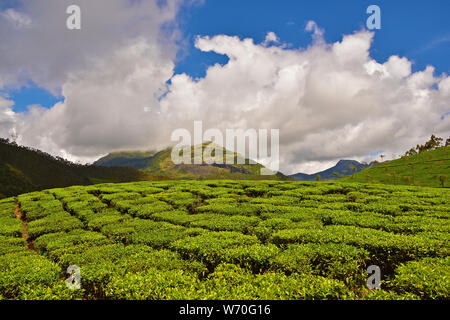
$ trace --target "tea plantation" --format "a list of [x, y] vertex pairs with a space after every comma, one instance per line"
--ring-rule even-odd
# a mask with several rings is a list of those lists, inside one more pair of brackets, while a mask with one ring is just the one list
[[[5, 299], [450, 299], [450, 189], [347, 183], [268, 181], [166, 181], [107, 184], [53, 189], [21, 195], [0, 201], [0, 298]], [[378, 265], [382, 273], [381, 290], [369, 290], [366, 285], [367, 275], [366, 270], [369, 265]], [[79, 266], [81, 274], [81, 289], [67, 289], [67, 268], [71, 265]]]

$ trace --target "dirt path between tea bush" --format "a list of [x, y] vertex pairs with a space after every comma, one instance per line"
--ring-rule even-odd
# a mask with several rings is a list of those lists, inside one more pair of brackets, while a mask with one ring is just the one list
[[33, 241], [28, 241], [27, 225], [27, 221], [25, 215], [20, 209], [20, 207], [18, 203], [16, 203], [15, 206], [15, 211], [14, 211], [16, 218], [22, 221], [22, 237], [26, 242], [27, 246], [30, 251], [32, 251], [36, 252]]

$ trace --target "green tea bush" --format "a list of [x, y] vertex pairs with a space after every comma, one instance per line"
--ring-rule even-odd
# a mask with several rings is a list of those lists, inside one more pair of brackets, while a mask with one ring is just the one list
[[254, 273], [261, 273], [265, 271], [269, 270], [271, 263], [271, 259], [279, 253], [280, 249], [274, 245], [270, 244], [267, 245], [256, 244], [250, 245], [227, 248], [223, 250], [221, 258], [221, 262], [239, 265], [243, 268], [250, 270]]
[[22, 222], [19, 220], [10, 216], [0, 216], [0, 235], [7, 236], [16, 237], [20, 237], [22, 233]]
[[258, 214], [258, 207], [245, 204], [247, 205], [240, 205], [220, 204], [211, 204], [207, 205], [201, 206], [197, 208], [199, 213], [211, 213], [227, 215], [241, 215], [252, 216]]
[[174, 209], [171, 206], [166, 203], [161, 201], [158, 201], [151, 204], [146, 204], [139, 206], [132, 207], [128, 209], [128, 213], [134, 216], [145, 219], [150, 217], [154, 214], [159, 212], [170, 211]]
[[192, 223], [196, 221], [204, 221], [210, 219], [214, 219], [218, 216], [214, 214], [189, 214], [184, 211], [176, 210], [174, 211], [166, 211], [153, 214], [151, 218], [156, 221], [163, 221], [178, 225], [188, 226]]
[[377, 230], [364, 228], [359, 228], [352, 226], [335, 226], [331, 225], [320, 229], [291, 229], [281, 230], [275, 233], [272, 237], [272, 242], [278, 245], [282, 245], [292, 243], [328, 243], [332, 242], [337, 243], [342, 243], [361, 247], [367, 250], [371, 253], [373, 261], [381, 267], [390, 268], [397, 265], [402, 262], [427, 256], [436, 256], [448, 254], [448, 250], [441, 241], [434, 240], [430, 240], [419, 237], [395, 234]]
[[81, 230], [83, 229], [76, 229], [68, 232], [61, 232], [46, 234], [39, 237], [34, 241], [34, 248], [42, 252], [48, 251], [52, 251], [57, 249], [66, 248], [70, 248], [74, 246], [83, 244], [87, 246], [97, 246], [107, 244], [111, 242], [102, 234], [96, 232]]
[[195, 295], [209, 299], [263, 300], [300, 300], [343, 299], [352, 298], [354, 295], [343, 283], [336, 280], [310, 275], [303, 275], [293, 274], [290, 276], [280, 273], [275, 273], [253, 274], [235, 265], [227, 264], [218, 266], [215, 270], [214, 273], [210, 275], [206, 281], [201, 282]]
[[181, 259], [177, 253], [166, 250], [156, 250], [144, 245], [133, 245], [127, 246], [115, 244], [97, 247], [93, 247], [80, 254], [72, 253], [68, 253], [61, 257], [61, 262], [64, 266], [72, 264], [80, 266], [82, 274], [82, 287], [94, 298], [100, 298], [104, 297], [105, 288], [111, 280], [117, 277], [124, 277], [128, 274], [142, 272], [149, 270], [160, 270], [157, 272], [162, 272], [172, 270], [186, 270], [195, 275], [203, 274], [206, 268], [199, 262], [195, 261], [191, 262]]
[[105, 295], [108, 299], [125, 300], [179, 300], [201, 298], [197, 291], [199, 281], [197, 277], [182, 270], [163, 271], [154, 269], [143, 272], [131, 273], [120, 276], [113, 277], [106, 287], [105, 291]]
[[291, 216], [289, 215], [283, 215], [282, 218], [271, 218], [263, 221], [259, 223], [256, 227], [251, 229], [251, 232], [257, 236], [261, 241], [266, 243], [271, 237], [273, 233], [279, 230], [287, 229], [308, 228], [314, 229], [318, 229], [322, 228], [322, 222], [317, 219], [309, 219], [303, 220], [299, 219], [295, 221], [289, 219], [283, 218], [286, 216]]
[[27, 221], [31, 221], [43, 218], [48, 216], [51, 214], [63, 211], [62, 203], [55, 199], [47, 201], [42, 202], [32, 201], [34, 202], [23, 201], [19, 200], [20, 206], [21, 211], [25, 214]]
[[170, 248], [177, 251], [184, 257], [190, 259], [195, 259], [206, 262], [211, 265], [217, 265], [221, 260], [225, 249], [246, 245], [252, 245], [258, 243], [257, 237], [245, 235], [237, 232], [222, 231], [220, 232], [208, 232], [195, 236], [181, 239], [171, 244]]
[[26, 245], [26, 241], [22, 238], [15, 238], [8, 236], [4, 236], [0, 235], [0, 255], [3, 255], [9, 253], [19, 252], [26, 251], [27, 249]]
[[38, 220], [34, 220], [28, 223], [27, 227], [28, 231], [28, 235], [30, 239], [34, 239], [39, 236], [48, 233], [52, 233], [62, 231], [70, 231], [70, 230], [82, 228], [83, 226], [82, 222], [76, 218], [72, 216], [66, 212], [57, 212], [59, 213], [54, 213], [44, 218]]
[[215, 231], [232, 231], [247, 232], [251, 227], [256, 225], [261, 219], [254, 217], [236, 215], [230, 216], [217, 214], [216, 217], [209, 217], [205, 219], [193, 221], [188, 225], [195, 227], [200, 227]]
[[271, 260], [272, 269], [290, 273], [310, 273], [341, 280], [347, 284], [356, 285], [361, 285], [367, 277], [365, 269], [370, 256], [368, 251], [348, 245], [337, 243], [315, 244], [310, 243], [301, 245], [290, 245], [283, 251]]
[[24, 284], [17, 296], [15, 297], [19, 300], [78, 300], [82, 300], [84, 296], [84, 290], [82, 289], [72, 290], [68, 288], [65, 281], [56, 282], [50, 286], [43, 284], [38, 283], [30, 284]]
[[88, 220], [88, 225], [89, 229], [97, 231], [99, 231], [105, 226], [111, 224], [118, 224], [123, 223], [123, 222], [132, 220], [132, 217], [128, 215], [121, 214], [117, 212], [112, 213], [110, 212], [102, 212], [102, 213], [94, 215], [95, 216], [90, 216]]
[[17, 253], [11, 253], [0, 256], [0, 294], [7, 299], [15, 299], [21, 294], [22, 290], [26, 289], [28, 285], [35, 286], [33, 285], [52, 287], [59, 281], [60, 268], [56, 264], [33, 252], [19, 252]]
[[102, 228], [101, 232], [103, 233], [113, 240], [131, 244], [144, 244], [158, 248], [164, 248], [174, 241], [184, 237], [189, 233], [188, 229], [183, 227], [164, 222], [158, 222], [150, 220], [145, 220], [136, 218], [132, 220], [125, 221], [118, 225], [108, 225]]
[[76, 202], [71, 202], [66, 204], [67, 210], [71, 213], [75, 215], [81, 215], [82, 212], [85, 212], [86, 209], [89, 208], [89, 210], [96, 212], [100, 211], [105, 208], [107, 208], [107, 204], [97, 201], [93, 203], [90, 203], [86, 201], [78, 201]]
[[396, 269], [396, 275], [392, 282], [391, 286], [397, 291], [403, 293], [411, 293], [415, 294], [423, 299], [437, 299], [448, 300], [450, 297], [450, 257], [444, 258], [427, 258], [417, 261], [410, 261], [400, 266]]
[[371, 291], [364, 295], [364, 299], [369, 300], [420, 300], [420, 297], [416, 295], [411, 293], [399, 294], [392, 291], [378, 290], [371, 290]]
[[100, 198], [107, 203], [114, 202], [114, 200], [132, 200], [137, 199], [142, 197], [143, 196], [139, 193], [135, 192], [117, 192], [119, 193], [114, 193], [104, 194], [100, 195]]
[[9, 199], [4, 199], [0, 201], [0, 217], [6, 217], [15, 218], [15, 213], [14, 215], [15, 207], [15, 202], [14, 198], [7, 198]]
[[[449, 299], [449, 291], [450, 193], [447, 189], [379, 185], [365, 183], [226, 180], [209, 181], [173, 180], [124, 183], [111, 183], [53, 189], [0, 200], [0, 299], [291, 299], [367, 299], [386, 300], [409, 299]], [[379, 265], [382, 273], [382, 290], [368, 290], [365, 285], [367, 265]], [[81, 290], [68, 290], [65, 285], [66, 269], [70, 264], [81, 267]], [[15, 214], [16, 202], [23, 214], [20, 221]]]

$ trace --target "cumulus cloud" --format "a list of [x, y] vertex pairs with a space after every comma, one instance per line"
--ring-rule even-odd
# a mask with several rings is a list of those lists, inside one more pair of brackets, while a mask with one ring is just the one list
[[[352, 158], [360, 160], [372, 160], [366, 155], [382, 149], [389, 159], [394, 154], [398, 155], [417, 143], [424, 141], [432, 133], [447, 137], [450, 128], [448, 118], [441, 120], [441, 115], [449, 111], [448, 98], [448, 78], [445, 74], [436, 78], [432, 66], [421, 72], [411, 73], [411, 63], [406, 57], [391, 56], [384, 64], [374, 60], [368, 55], [374, 34], [363, 30], [343, 37], [342, 41], [326, 45], [316, 40], [324, 33], [313, 23], [309, 23], [307, 29], [315, 31], [316, 43], [306, 49], [287, 49], [275, 46], [267, 47], [262, 44], [255, 44], [252, 39], [241, 39], [231, 36], [199, 37], [196, 42], [196, 47], [203, 51], [211, 51], [227, 55], [230, 59], [226, 66], [216, 65], [209, 68], [205, 77], [196, 81], [185, 75], [173, 76], [170, 92], [161, 103], [167, 111], [181, 115], [177, 122], [187, 122], [197, 119], [204, 119], [209, 127], [226, 128], [280, 128], [280, 138], [281, 168], [288, 173], [299, 171], [313, 172], [326, 167], [342, 158]], [[189, 115], [182, 112], [189, 109]]]
[[[177, 35], [173, 32], [162, 33], [162, 29], [171, 31], [170, 23], [174, 21], [178, 6], [179, 0], [169, 0], [164, 2], [155, 0], [144, 1], [128, 0], [54, 0], [36, 1], [16, 0], [16, 9], [10, 8], [0, 13], [0, 37], [2, 45], [0, 51], [0, 74], [6, 87], [18, 87], [25, 84], [31, 80], [55, 94], [60, 94], [62, 85], [67, 80], [70, 73], [83, 69], [89, 68], [93, 59], [101, 59], [122, 46], [126, 46], [130, 40], [140, 37], [153, 44], [164, 48], [168, 56], [174, 58], [176, 51], [173, 44], [172, 37]], [[66, 12], [68, 5], [77, 5], [81, 8], [82, 30], [67, 30], [66, 21], [69, 16]], [[25, 28], [18, 28], [18, 26], [28, 26]]]
[[[44, 46], [38, 45], [30, 36], [22, 36], [27, 45], [40, 48], [55, 61], [24, 54], [14, 58], [12, 53], [0, 61], [0, 77], [9, 84], [19, 81], [24, 72], [36, 82], [50, 88], [58, 88], [65, 99], [48, 110], [38, 106], [31, 107], [27, 113], [10, 115], [11, 102], [0, 101], [0, 110], [8, 111], [22, 142], [73, 159], [89, 161], [110, 151], [121, 149], [160, 148], [170, 145], [171, 132], [177, 128], [192, 129], [194, 120], [203, 120], [203, 128], [234, 129], [280, 129], [280, 169], [285, 173], [319, 171], [343, 158], [370, 160], [368, 155], [381, 149], [388, 156], [398, 154], [423, 141], [432, 133], [447, 137], [450, 130], [450, 117], [440, 118], [449, 111], [450, 81], [447, 75], [436, 76], [431, 66], [422, 71], [411, 73], [411, 61], [404, 57], [392, 56], [386, 62], [374, 61], [369, 53], [374, 34], [364, 30], [345, 36], [337, 43], [325, 43], [322, 30], [313, 22], [308, 22], [306, 30], [312, 32], [313, 42], [306, 48], [291, 49], [279, 44], [277, 34], [269, 33], [263, 43], [228, 35], [202, 36], [195, 40], [196, 49], [228, 56], [228, 64], [209, 67], [204, 78], [195, 79], [185, 74], [173, 75], [175, 49], [172, 42], [160, 38], [163, 25], [173, 22], [177, 3], [161, 8], [151, 1], [133, 2], [114, 0], [108, 12], [113, 15], [112, 20], [102, 17], [99, 25], [92, 22], [93, 35], [62, 35], [71, 37], [64, 45], [51, 45], [42, 39]], [[45, 14], [33, 7], [27, 7], [26, 13], [33, 21]], [[84, 49], [76, 50], [72, 41], [78, 42]], [[69, 54], [70, 60], [61, 59], [60, 54]], [[153, 8], [145, 15], [146, 6]]]
[[[14, 118], [14, 127], [19, 135], [18, 142], [75, 160], [92, 161], [100, 155], [115, 149], [146, 146], [155, 141], [151, 138], [157, 134], [158, 124], [154, 124], [150, 113], [144, 113], [144, 109], [158, 111], [158, 98], [166, 91], [166, 82], [172, 76], [177, 48], [174, 43], [178, 36], [174, 19], [181, 1], [175, 0], [163, 1], [99, 0], [49, 0], [45, 1], [24, 1], [17, 5], [19, 9], [8, 9], [0, 14], [0, 39], [2, 43], [0, 59], [0, 84], [6, 89], [20, 87], [30, 80], [57, 95], [61, 95], [64, 101], [55, 105], [48, 110], [39, 106], [30, 106], [28, 112], [13, 114], [11, 108], [12, 102], [2, 109], [2, 119]], [[82, 29], [74, 31], [66, 29], [66, 7], [73, 4], [81, 6]], [[29, 17], [33, 22], [30, 28], [18, 30], [7, 17], [16, 15]], [[2, 122], [2, 136], [11, 130]]]
[[[138, 39], [135, 43], [119, 49], [108, 57], [95, 62], [89, 70], [83, 70], [71, 75], [70, 80], [63, 84], [62, 93], [65, 100], [48, 110], [41, 108], [32, 108], [22, 120], [21, 125], [22, 136], [28, 145], [42, 145], [57, 152], [61, 147], [66, 153], [81, 157], [94, 158], [100, 154], [116, 149], [127, 148], [137, 148], [157, 143], [157, 138], [160, 132], [161, 123], [157, 122], [158, 100], [159, 96], [166, 90], [165, 83], [172, 75], [174, 66], [172, 61], [163, 54], [156, 46], [152, 46], [142, 39]], [[146, 112], [144, 107], [147, 107], [154, 112]], [[159, 144], [154, 147], [163, 147]]]

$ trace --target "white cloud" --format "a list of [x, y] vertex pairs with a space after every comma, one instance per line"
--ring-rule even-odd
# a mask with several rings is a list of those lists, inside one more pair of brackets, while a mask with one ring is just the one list
[[4, 137], [9, 138], [11, 134], [14, 127], [15, 121], [15, 115], [11, 107], [13, 106], [14, 102], [5, 98], [1, 96], [0, 97], [0, 137]]
[[317, 23], [315, 21], [309, 20], [311, 21], [308, 21], [306, 26], [305, 29], [306, 31], [313, 32], [313, 36], [312, 36], [315, 43], [321, 43], [325, 40], [323, 40], [324, 30], [318, 27]]
[[[35, 106], [27, 114], [15, 114], [16, 127], [23, 143], [74, 159], [91, 160], [110, 151], [119, 149], [160, 148], [169, 145], [171, 132], [177, 128], [192, 129], [194, 120], [203, 120], [205, 128], [280, 129], [280, 145], [281, 169], [286, 173], [318, 171], [342, 158], [368, 160], [367, 155], [381, 149], [388, 157], [394, 153], [398, 155], [416, 144], [424, 141], [432, 133], [447, 137], [450, 130], [450, 116], [441, 121], [441, 116], [449, 111], [450, 84], [448, 75], [434, 76], [432, 66], [420, 72], [411, 73], [411, 62], [405, 57], [393, 56], [383, 63], [374, 60], [368, 55], [374, 34], [363, 30], [343, 37], [342, 41], [328, 44], [323, 40], [323, 31], [313, 22], [308, 23], [307, 29], [313, 32], [313, 44], [306, 48], [289, 49], [281, 45], [256, 44], [253, 40], [223, 35], [197, 38], [195, 44], [198, 49], [228, 55], [228, 64], [210, 66], [204, 78], [194, 79], [184, 73], [173, 76], [175, 51], [171, 41], [164, 41], [158, 36], [161, 25], [174, 18], [175, 6], [162, 18], [157, 10], [144, 20], [143, 8], [126, 7], [123, 1], [113, 0], [112, 19], [91, 24], [96, 33], [78, 40], [83, 47], [70, 54], [74, 46], [42, 48], [56, 61], [34, 58], [29, 55], [9, 56], [15, 69], [6, 67], [2, 58], [0, 70], [3, 79], [19, 78], [21, 66], [39, 83], [50, 87], [59, 85], [65, 100], [49, 110]], [[49, 73], [42, 77], [39, 67], [49, 68]], [[121, 17], [114, 15], [118, 7], [123, 8]], [[266, 40], [278, 40], [275, 34], [269, 34]], [[139, 16], [144, 21], [136, 26], [128, 21], [140, 21]], [[69, 54], [67, 60], [61, 59], [60, 54]], [[29, 47], [36, 44], [26, 37]], [[149, 25], [147, 19], [157, 19]], [[103, 24], [114, 29], [108, 31]]]
[[[0, 70], [5, 86], [13, 87], [22, 85], [31, 80], [54, 93], [60, 93], [60, 89], [70, 73], [89, 68], [93, 59], [102, 59], [118, 48], [126, 46], [129, 41], [138, 38], [144, 38], [149, 42], [164, 49], [169, 57], [175, 58], [176, 49], [173, 43], [174, 32], [163, 33], [162, 26], [169, 30], [174, 29], [166, 27], [173, 22], [178, 9], [179, 0], [168, 0], [165, 6], [158, 5], [158, 0], [139, 1], [131, 0], [59, 0], [31, 1], [19, 0], [16, 5], [21, 9], [9, 9], [0, 13], [0, 37], [2, 44], [0, 63]], [[82, 30], [68, 30], [66, 26], [66, 20], [69, 16], [66, 12], [67, 6], [76, 4], [81, 8]], [[15, 24], [11, 23], [11, 18], [15, 21], [33, 21], [29, 27], [18, 30]]]
[[10, 8], [1, 13], [1, 16], [7, 20], [13, 27], [17, 28], [21, 28], [28, 27], [31, 25], [32, 21], [27, 15], [19, 12], [11, 8]]
[[[322, 169], [342, 158], [370, 160], [367, 155], [377, 150], [385, 150], [388, 159], [394, 154], [399, 155], [417, 143], [424, 141], [433, 133], [447, 137], [450, 130], [449, 122], [439, 119], [448, 110], [448, 76], [434, 77], [432, 68], [411, 74], [411, 61], [393, 55], [386, 63], [379, 63], [370, 58], [369, 51], [373, 36], [372, 32], [360, 31], [351, 35], [347, 35], [339, 42], [329, 45], [319, 41], [306, 49], [288, 49], [255, 44], [252, 40], [222, 35], [197, 38], [196, 45], [199, 49], [227, 55], [231, 60], [224, 66], [216, 65], [209, 68], [205, 78], [196, 81], [183, 74], [173, 77], [170, 92], [162, 102], [164, 109], [183, 116], [175, 123], [188, 122], [201, 118], [207, 123], [206, 127], [229, 128], [280, 128], [282, 167], [288, 174], [299, 171], [313, 172]], [[310, 23], [308, 29], [315, 30], [316, 39], [324, 33], [314, 24]], [[437, 83], [439, 90], [432, 88]]]
[[263, 43], [265, 45], [267, 45], [271, 43], [278, 43], [279, 41], [278, 37], [277, 36], [274, 32], [268, 32]]

